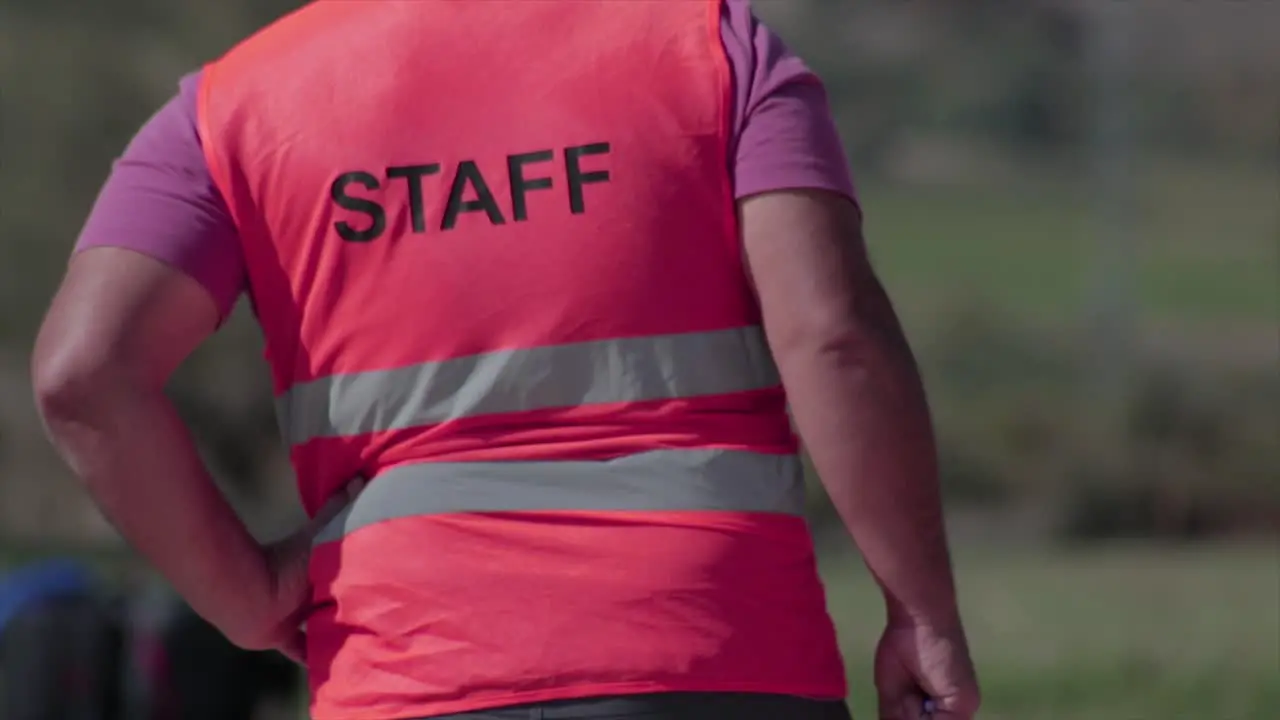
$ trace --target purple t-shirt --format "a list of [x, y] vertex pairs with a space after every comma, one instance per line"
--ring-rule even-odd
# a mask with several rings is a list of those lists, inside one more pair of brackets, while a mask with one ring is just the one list
[[[144, 125], [115, 164], [82, 230], [76, 250], [108, 246], [134, 250], [176, 267], [200, 282], [213, 296], [224, 318], [246, 287], [247, 275], [236, 227], [206, 164], [195, 120], [199, 72], [183, 77], [177, 94]], [[751, 12], [748, 0], [726, 0], [721, 19], [721, 35], [734, 77], [734, 116], [733, 181], [737, 198], [770, 191], [801, 188], [824, 189], [855, 197], [847, 163], [822, 85], [799, 58]]]

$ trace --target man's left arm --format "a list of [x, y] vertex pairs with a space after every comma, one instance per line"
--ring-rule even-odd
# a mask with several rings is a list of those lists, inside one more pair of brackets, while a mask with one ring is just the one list
[[300, 659], [298, 626], [283, 615], [296, 613], [307, 598], [306, 570], [307, 536], [331, 516], [325, 510], [290, 540], [268, 548], [259, 547], [228, 505], [199, 459], [192, 438], [163, 391], [174, 370], [224, 319], [246, 283], [245, 267], [234, 222], [207, 168], [195, 121], [199, 73], [183, 78], [177, 94], [140, 129], [113, 168], [83, 228], [73, 259], [40, 333], [34, 355], [33, 380], [39, 408], [53, 442], [105, 513], [130, 543], [168, 579], [196, 611], [224, 631], [232, 641], [247, 647], [276, 647]]
[[272, 603], [274, 579], [266, 553], [238, 518], [205, 469], [192, 438], [163, 390], [174, 371], [215, 329], [220, 318], [216, 302], [196, 280], [162, 262], [125, 248], [97, 247], [76, 254], [40, 331], [33, 357], [33, 381], [39, 410], [54, 444], [109, 519], [135, 549], [151, 562], [200, 613], [225, 632], [232, 641], [247, 647], [273, 647], [274, 641], [264, 623], [263, 613]]

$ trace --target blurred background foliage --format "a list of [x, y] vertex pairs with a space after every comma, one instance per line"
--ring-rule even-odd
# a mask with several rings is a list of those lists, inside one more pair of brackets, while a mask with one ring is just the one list
[[[983, 584], [968, 597], [993, 649], [1011, 629], [991, 613], [1021, 609], [1044, 625], [1073, 626], [1061, 594], [1108, 597], [1133, 619], [1176, 594], [1217, 593], [1188, 603], [1183, 624], [1205, 623], [1209, 654], [1252, 648], [1249, 674], [1219, 657], [1198, 656], [1199, 685], [1167, 666], [1172, 650], [1139, 638], [1098, 664], [1063, 647], [1055, 670], [1039, 673], [1037, 660], [990, 649], [997, 688], [993, 716], [1074, 718], [1066, 703], [1045, 715], [1034, 698], [1073, 697], [1079, 717], [1262, 717], [1280, 701], [1280, 681], [1247, 684], [1260, 667], [1280, 671], [1279, 586], [1273, 542], [1280, 528], [1280, 87], [1280, 3], [1263, 0], [1144, 1], [1088, 0], [755, 0], [755, 8], [825, 80], [859, 186], [872, 252], [920, 355], [937, 421], [952, 523], [963, 565]], [[53, 547], [114, 547], [112, 536], [45, 445], [31, 406], [25, 371], [33, 334], [95, 192], [132, 133], [173, 92], [178, 77], [297, 4], [297, 0], [232, 0], [180, 3], [157, 0], [1, 0], [0, 5], [0, 456], [0, 537], [13, 554], [41, 553]], [[279, 448], [257, 331], [243, 306], [223, 333], [185, 367], [173, 389], [218, 475], [257, 528], [272, 532], [298, 516], [285, 459]], [[1168, 702], [1169, 713], [1085, 702], [1112, 660], [1116, 676]], [[1183, 550], [1132, 550], [1134, 539], [1214, 542]], [[816, 491], [813, 517], [820, 539], [831, 534], [832, 514]], [[862, 577], [832, 583], [833, 598], [855, 597], [868, 587]], [[823, 545], [826, 567], [847, 568], [847, 543]], [[1125, 578], [1145, 578], [1166, 593], [1147, 598], [1152, 585], [1119, 589]], [[995, 598], [1001, 587], [1020, 588], [1021, 600]], [[1040, 548], [1022, 560], [1007, 555], [1013, 548]], [[1251, 583], [1251, 594], [1225, 591], [1231, 583]], [[1231, 615], [1248, 617], [1249, 625], [1221, 626]], [[1224, 606], [1248, 596], [1249, 610]], [[1182, 566], [1167, 553], [1190, 553]]]

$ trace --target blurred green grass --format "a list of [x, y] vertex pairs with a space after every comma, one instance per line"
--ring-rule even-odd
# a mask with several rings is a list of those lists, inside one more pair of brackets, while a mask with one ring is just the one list
[[[1167, 718], [1217, 720], [1269, 720], [1280, 706], [1280, 554], [1273, 548], [1208, 546], [1199, 548], [1105, 547], [1087, 551], [962, 550], [957, 557], [963, 607], [985, 692], [984, 720], [1162, 720]], [[884, 620], [878, 592], [853, 555], [824, 557], [823, 574], [850, 671], [853, 704], [857, 719], [876, 718], [869, 661]]]
[[[929, 315], [961, 298], [974, 299], [1032, 321], [1072, 319], [1084, 308], [1099, 242], [1085, 183], [1045, 170], [1017, 174], [1017, 182], [967, 179], [964, 184], [904, 185], [872, 180], [861, 183], [859, 190], [866, 216], [868, 238], [876, 264], [910, 320]], [[1271, 166], [1166, 160], [1143, 162], [1136, 176], [1135, 296], [1142, 314], [1154, 319], [1280, 321], [1280, 282], [1275, 278], [1280, 259], [1280, 180]]]

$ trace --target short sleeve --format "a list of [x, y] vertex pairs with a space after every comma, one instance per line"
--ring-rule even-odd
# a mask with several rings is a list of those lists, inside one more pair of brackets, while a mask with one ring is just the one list
[[722, 37], [734, 76], [735, 140], [732, 152], [735, 196], [740, 199], [754, 194], [787, 189], [825, 189], [857, 200], [846, 157], [821, 80], [790, 50], [780, 38], [754, 16], [747, 0], [727, 0], [722, 15]]
[[97, 198], [76, 245], [76, 253], [94, 247], [118, 247], [138, 252], [170, 265], [197, 280], [212, 295], [224, 319], [228, 315], [246, 284], [245, 265], [234, 221], [208, 170], [195, 120], [199, 74], [184, 77], [177, 94], [145, 123], [116, 162]]

